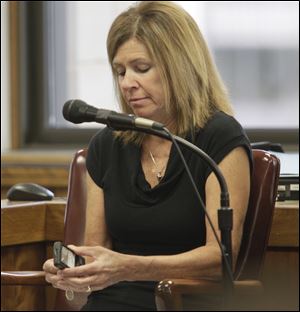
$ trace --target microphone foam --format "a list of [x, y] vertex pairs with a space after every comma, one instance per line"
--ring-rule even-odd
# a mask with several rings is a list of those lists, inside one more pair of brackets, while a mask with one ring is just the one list
[[83, 117], [82, 110], [81, 108], [85, 108], [88, 106], [84, 101], [80, 100], [69, 100], [64, 104], [63, 109], [63, 117], [67, 120], [74, 123], [80, 123], [85, 121]]

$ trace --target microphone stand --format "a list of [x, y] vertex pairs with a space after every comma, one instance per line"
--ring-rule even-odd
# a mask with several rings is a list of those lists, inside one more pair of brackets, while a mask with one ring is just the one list
[[[215, 174], [220, 185], [221, 191], [220, 202], [221, 206], [218, 210], [218, 223], [221, 234], [221, 244], [219, 241], [216, 233], [205, 208], [205, 205], [202, 203], [206, 215], [220, 247], [222, 256], [222, 273], [223, 279], [222, 279], [224, 290], [224, 303], [225, 307], [230, 308], [230, 303], [232, 299], [233, 291], [232, 255], [232, 246], [231, 235], [233, 220], [232, 210], [229, 206], [229, 194], [227, 184], [223, 175], [219, 168], [212, 158], [199, 148], [197, 146], [182, 138], [171, 134], [167, 128], [163, 129], [168, 135], [168, 139], [172, 141], [177, 146], [177, 142], [191, 150], [207, 163]], [[185, 165], [187, 172], [189, 169], [185, 162], [184, 158], [178, 146], [178, 151]], [[196, 185], [193, 183], [196, 192], [199, 194]], [[190, 176], [191, 180], [192, 176]]]
[[[161, 137], [171, 141], [175, 144], [177, 142], [198, 155], [203, 160], [207, 163], [215, 174], [220, 185], [221, 190], [220, 203], [221, 206], [218, 210], [218, 223], [221, 234], [221, 244], [216, 234], [215, 235], [221, 250], [222, 256], [222, 271], [225, 300], [225, 306], [228, 307], [232, 297], [233, 291], [232, 255], [232, 247], [231, 234], [233, 222], [233, 214], [232, 208], [229, 207], [229, 196], [227, 184], [223, 175], [218, 166], [211, 157], [195, 145], [184, 139], [170, 133], [168, 129], [164, 127], [163, 130], [159, 130], [148, 128], [135, 128], [134, 131], [143, 132]], [[128, 130], [127, 126], [112, 124], [107, 125], [114, 130]], [[214, 232], [215, 233], [214, 229], [209, 217], [207, 217]], [[182, 153], [180, 158], [185, 162]], [[189, 172], [187, 165], [185, 169]], [[180, 148], [177, 152], [181, 153]], [[205, 206], [203, 204], [204, 209], [205, 211]], [[200, 198], [202, 203], [201, 196]]]

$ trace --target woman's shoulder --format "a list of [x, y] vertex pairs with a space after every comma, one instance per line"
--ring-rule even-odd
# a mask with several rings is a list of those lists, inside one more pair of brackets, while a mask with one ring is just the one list
[[221, 133], [226, 132], [244, 132], [243, 128], [239, 122], [236, 118], [221, 111], [218, 111], [210, 118], [206, 124], [203, 129], [206, 132], [217, 132]]
[[203, 147], [210, 148], [208, 147], [224, 146], [230, 142], [237, 141], [242, 141], [246, 143], [248, 142], [248, 138], [243, 128], [236, 118], [221, 111], [218, 111], [209, 119], [204, 127], [200, 129], [197, 138], [197, 143]]
[[104, 127], [96, 132], [92, 137], [89, 144], [90, 146], [93, 145], [105, 145], [105, 146], [112, 143], [113, 139], [113, 130], [107, 127]]

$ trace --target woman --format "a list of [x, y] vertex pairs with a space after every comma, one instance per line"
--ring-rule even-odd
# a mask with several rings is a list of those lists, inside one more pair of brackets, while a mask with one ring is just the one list
[[[83, 310], [155, 310], [154, 289], [158, 281], [167, 278], [219, 278], [221, 274], [221, 258], [220, 249], [210, 227], [206, 222], [204, 214], [177, 153], [171, 142], [155, 136], [142, 134], [134, 131], [118, 132], [105, 128], [94, 136], [89, 144], [87, 160], [87, 185], [88, 195], [85, 246], [70, 246], [76, 253], [86, 257], [88, 265], [57, 271], [51, 258], [45, 262], [46, 280], [56, 287], [77, 292], [92, 291]], [[122, 111], [163, 123], [171, 132], [192, 142], [212, 157], [218, 164], [227, 182], [234, 215], [232, 236], [233, 264], [237, 258], [249, 195], [251, 163], [251, 149], [247, 138], [241, 126], [232, 116], [232, 109], [205, 42], [194, 20], [181, 8], [170, 2], [144, 1], [130, 8], [117, 17], [110, 29], [107, 41], [108, 54]], [[215, 228], [217, 229], [217, 211], [220, 199], [220, 188], [215, 176], [207, 165], [188, 150], [182, 149]]]

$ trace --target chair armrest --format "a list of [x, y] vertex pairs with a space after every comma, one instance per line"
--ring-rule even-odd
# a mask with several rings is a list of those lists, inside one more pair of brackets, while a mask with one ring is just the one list
[[217, 293], [222, 291], [222, 286], [220, 281], [210, 280], [202, 280], [180, 279], [166, 280], [159, 281], [159, 283], [156, 288], [156, 292], [161, 293], [178, 294], [182, 294], [203, 292], [208, 293], [215, 292]]
[[262, 283], [258, 280], [244, 280], [240, 281], [234, 281], [234, 296], [238, 297], [243, 296], [259, 295], [263, 294], [264, 288]]
[[155, 297], [157, 309], [160, 311], [183, 311], [182, 298], [182, 294], [204, 294], [210, 293], [210, 289], [214, 293], [221, 293], [222, 287], [220, 281], [204, 280], [177, 279], [171, 280], [163, 280], [158, 283], [155, 290]]
[[45, 277], [45, 272], [43, 271], [1, 271], [1, 285], [46, 285], [50, 284], [46, 282]]
[[[173, 280], [164, 280], [160, 281], [156, 287], [155, 291], [155, 295], [156, 303], [158, 310], [162, 311], [169, 310], [182, 311], [183, 309], [181, 296], [185, 294], [188, 295], [221, 295], [225, 292], [222, 284], [220, 280], [199, 280], [177, 279]], [[260, 281], [254, 280], [246, 280], [244, 281], [234, 281], [234, 287], [232, 300], [235, 301], [237, 297], [238, 301], [239, 301], [246, 297], [257, 296], [263, 293], [263, 287]]]

